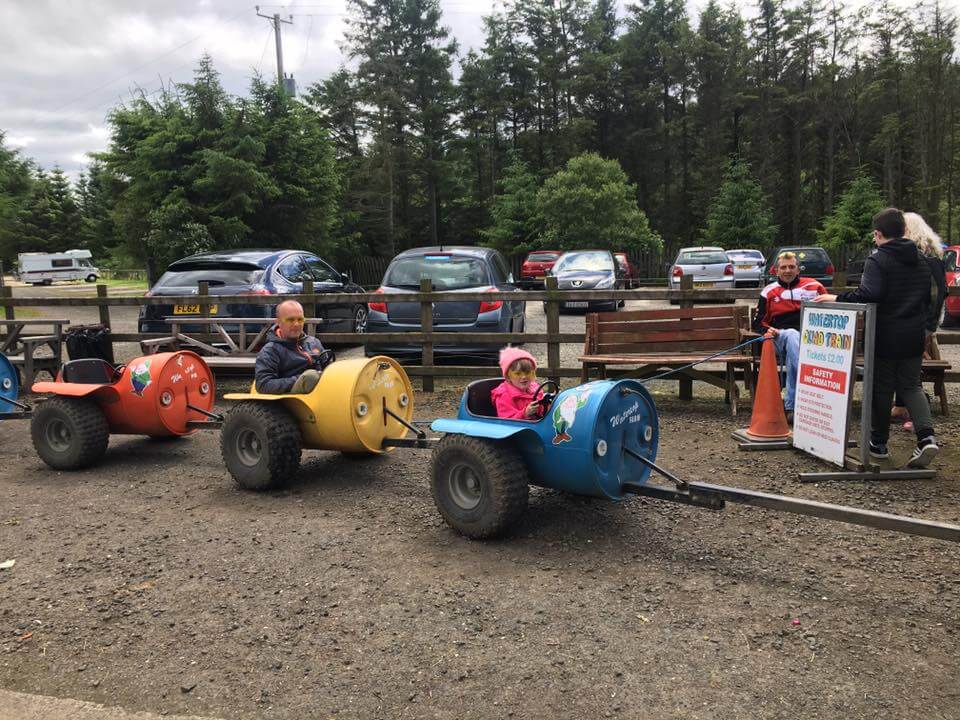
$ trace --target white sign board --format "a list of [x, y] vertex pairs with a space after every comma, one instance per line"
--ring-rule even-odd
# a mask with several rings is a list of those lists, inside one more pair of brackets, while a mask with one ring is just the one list
[[857, 328], [857, 310], [821, 309], [817, 304], [803, 305], [794, 416], [793, 446], [843, 468], [848, 434], [849, 408], [855, 379], [854, 370], [855, 343]]

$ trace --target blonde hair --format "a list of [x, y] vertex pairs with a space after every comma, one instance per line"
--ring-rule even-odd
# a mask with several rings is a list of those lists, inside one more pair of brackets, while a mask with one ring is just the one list
[[908, 212], [903, 214], [905, 219], [905, 231], [904, 236], [914, 242], [924, 256], [944, 257], [940, 237], [925, 221], [918, 213]]
[[794, 252], [790, 251], [785, 251], [778, 254], [776, 261], [778, 267], [780, 262], [780, 261], [784, 259], [789, 260], [796, 260], [797, 256]]

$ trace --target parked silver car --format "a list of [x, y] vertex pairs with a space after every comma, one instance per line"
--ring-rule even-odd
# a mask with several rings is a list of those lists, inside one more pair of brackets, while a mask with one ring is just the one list
[[[605, 250], [566, 251], [554, 264], [549, 273], [557, 277], [559, 290], [621, 289], [624, 282], [623, 272], [615, 261], [612, 252]], [[559, 309], [602, 309], [616, 311], [621, 304], [619, 300], [607, 301], [563, 301]]]
[[685, 276], [692, 276], [694, 288], [733, 288], [735, 276], [734, 266], [727, 254], [721, 247], [688, 247], [680, 250], [669, 271], [668, 278], [668, 287], [679, 290], [681, 279]]
[[736, 287], [758, 287], [762, 286], [765, 263], [765, 258], [759, 250], [751, 249], [732, 249], [726, 251], [727, 256], [734, 265], [734, 279]]

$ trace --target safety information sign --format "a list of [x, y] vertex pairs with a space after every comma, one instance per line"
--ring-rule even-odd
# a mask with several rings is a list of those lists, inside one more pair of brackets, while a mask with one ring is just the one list
[[802, 309], [802, 318], [794, 415], [793, 446], [843, 468], [846, 450], [849, 421], [849, 410], [855, 378], [854, 363], [857, 327], [857, 310], [829, 309], [805, 304]]

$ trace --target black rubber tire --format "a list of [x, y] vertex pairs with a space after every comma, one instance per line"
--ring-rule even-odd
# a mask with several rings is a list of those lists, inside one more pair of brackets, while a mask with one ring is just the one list
[[[109, 442], [109, 426], [101, 408], [94, 401], [77, 398], [55, 397], [42, 403], [34, 412], [31, 422], [31, 435], [34, 446], [40, 458], [50, 467], [57, 470], [75, 470], [87, 467], [99, 461], [105, 453]], [[50, 434], [58, 434], [62, 447], [58, 448], [51, 440]], [[56, 433], [53, 424], [59, 426], [61, 433]]]
[[[246, 490], [263, 491], [278, 487], [295, 476], [300, 464], [302, 448], [302, 440], [299, 428], [294, 417], [277, 403], [246, 401], [237, 404], [226, 416], [221, 433], [221, 455], [228, 470], [238, 486]], [[251, 455], [245, 463], [237, 446], [241, 436], [256, 440], [258, 447], [252, 453], [260, 457], [253, 463]]]
[[365, 334], [366, 332], [368, 321], [368, 311], [365, 305], [356, 305], [352, 310], [351, 331], [357, 334]]
[[[484, 539], [496, 537], [508, 532], [526, 510], [529, 492], [527, 469], [519, 452], [508, 442], [477, 438], [456, 434], [451, 434], [444, 437], [436, 447], [431, 457], [431, 485], [434, 502], [446, 522], [454, 529], [471, 539]], [[479, 486], [479, 499], [474, 507], [466, 507], [455, 499], [456, 493], [451, 488], [456, 482], [455, 475], [464, 468], [469, 469]]]
[[89, 283], [93, 283], [97, 281], [98, 277], [94, 274], [90, 274], [85, 278], [85, 282]]

